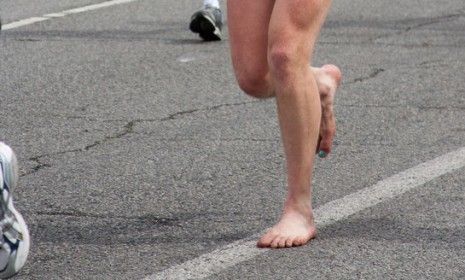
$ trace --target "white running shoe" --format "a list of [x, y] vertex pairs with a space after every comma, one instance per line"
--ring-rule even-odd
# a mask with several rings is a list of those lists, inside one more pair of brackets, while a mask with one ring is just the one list
[[0, 279], [8, 278], [16, 274], [25, 264], [29, 251], [30, 239], [28, 229], [23, 218], [19, 212], [14, 208], [11, 193], [15, 186], [18, 180], [18, 175], [17, 160], [15, 155], [11, 148], [2, 142], [0, 142], [0, 235]]

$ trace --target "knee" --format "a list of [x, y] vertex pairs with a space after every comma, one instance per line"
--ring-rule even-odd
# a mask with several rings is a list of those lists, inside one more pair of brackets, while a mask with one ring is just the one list
[[316, 19], [320, 16], [326, 13], [328, 9], [331, 4], [331, 0], [301, 0], [301, 2], [305, 2], [306, 3], [301, 6], [305, 7], [300, 10], [301, 14], [302, 16], [307, 15], [309, 21], [310, 20], [311, 21]]
[[331, 1], [332, 0], [312, 0], [309, 2], [311, 6], [313, 11], [318, 14], [325, 10], [325, 8], [326, 8], [330, 5]]
[[293, 68], [295, 65], [295, 53], [292, 52], [291, 48], [287, 47], [271, 46], [269, 52], [268, 62], [269, 64], [271, 74], [274, 80], [279, 83], [288, 83], [292, 74], [294, 70]]
[[236, 74], [236, 76], [239, 86], [243, 92], [250, 96], [257, 98], [265, 98], [269, 96], [268, 89], [269, 91], [269, 87], [266, 73], [259, 73], [252, 71], [244, 71], [244, 72]]

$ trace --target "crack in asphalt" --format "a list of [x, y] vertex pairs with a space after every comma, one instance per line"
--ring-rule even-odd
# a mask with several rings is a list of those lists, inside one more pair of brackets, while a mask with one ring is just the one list
[[[230, 142], [238, 141], [251, 142], [274, 142], [281, 141], [280, 137], [275, 139], [269, 138], [271, 139], [261, 138], [217, 138], [211, 139], [205, 138], [201, 138], [203, 142], [204, 141], [209, 141]], [[200, 140], [197, 138], [158, 138], [159, 139], [154, 139], [152, 140], [156, 141], [177, 142], [192, 141]]]
[[109, 141], [114, 139], [118, 139], [123, 137], [133, 132], [136, 121], [130, 121], [123, 127], [123, 131], [120, 132], [110, 136], [105, 137], [104, 139], [95, 141], [93, 144], [88, 145], [82, 149], [85, 151], [87, 151], [94, 147], [95, 147]]
[[[210, 219], [215, 217], [224, 216], [231, 216], [244, 215], [244, 213], [240, 211], [230, 211], [222, 212], [224, 211], [212, 212], [205, 211], [199, 212], [177, 213], [173, 215], [167, 216], [157, 216], [153, 214], [135, 215], [122, 215], [102, 214], [88, 213], [77, 210], [68, 210], [70, 211], [56, 209], [58, 210], [40, 211], [25, 211], [26, 214], [42, 216], [59, 216], [70, 217], [83, 218], [106, 219], [143, 220], [150, 221], [171, 222], [175, 222], [188, 221], [194, 219]], [[260, 215], [255, 213], [251, 213], [247, 215]]]
[[430, 18], [425, 18], [425, 21], [417, 24], [408, 26], [403, 28], [399, 30], [393, 34], [388, 34], [377, 36], [368, 40], [368, 42], [370, 42], [375, 43], [373, 42], [379, 39], [386, 38], [404, 34], [416, 29], [426, 26], [444, 22], [451, 20], [453, 20], [465, 16], [465, 13], [461, 10], [460, 10], [454, 13]]
[[[389, 71], [384, 68], [376, 68], [372, 70], [372, 71], [368, 76], [364, 76], [356, 78], [348, 82], [344, 82], [343, 84], [345, 85], [349, 85], [361, 82], [364, 82], [371, 79], [375, 78], [380, 74], [386, 71]], [[443, 61], [439, 60], [427, 60], [415, 65], [401, 65], [401, 67], [419, 67], [423, 68], [436, 66], [434, 67], [445, 67], [449, 65]]]
[[[423, 42], [424, 43], [394, 43], [378, 42], [364, 41], [366, 42], [361, 41], [357, 42], [343, 42], [339, 41], [335, 42], [328, 41], [324, 41], [319, 44], [330, 45], [336, 45], [359, 46], [371, 46], [375, 45], [383, 47], [402, 47], [411, 49], [416, 48], [463, 48], [463, 46], [459, 44], [443, 44]], [[396, 34], [383, 37], [381, 38], [386, 38], [390, 36], [394, 36]]]
[[123, 131], [121, 131], [113, 135], [107, 136], [101, 140], [98, 140], [82, 148], [73, 149], [61, 151], [53, 153], [45, 154], [29, 158], [29, 160], [35, 162], [37, 166], [34, 166], [30, 172], [27, 172], [21, 175], [21, 177], [34, 174], [38, 172], [47, 167], [51, 167], [53, 165], [41, 162], [41, 158], [54, 156], [61, 155], [74, 152], [84, 152], [89, 150], [95, 147], [111, 140], [116, 139], [123, 137], [128, 134], [133, 132], [135, 121], [130, 121], [123, 127]]
[[458, 111], [465, 110], [465, 106], [445, 105], [432, 106], [412, 105], [406, 105], [402, 104], [396, 105], [389, 105], [367, 104], [362, 105], [356, 104], [338, 104], [334, 106], [346, 107], [365, 108], [407, 108], [421, 110], [439, 110]]
[[21, 176], [25, 176], [38, 172], [42, 169], [44, 168], [51, 167], [51, 165], [46, 163], [41, 162], [41, 157], [31, 157], [33, 158], [29, 158], [29, 160], [35, 162], [36, 164], [32, 169], [32, 171], [26, 173], [21, 175]]
[[347, 85], [356, 83], [361, 82], [363, 82], [367, 80], [372, 79], [376, 77], [381, 73], [387, 70], [384, 69], [382, 68], [377, 68], [373, 70], [372, 71], [368, 76], [365, 76], [356, 78], [353, 80], [346, 83], [343, 83]]
[[[119, 139], [125, 136], [134, 132], [134, 128], [137, 123], [150, 122], [157, 122], [173, 120], [177, 119], [180, 117], [198, 112], [205, 111], [212, 111], [224, 107], [236, 106], [245, 105], [253, 103], [262, 102], [260, 101], [248, 101], [244, 102], [234, 103], [229, 103], [221, 104], [204, 108], [193, 109], [181, 111], [173, 113], [166, 117], [159, 119], [140, 119], [132, 120], [128, 122], [124, 125], [122, 130], [114, 134], [107, 136], [100, 140], [97, 140], [90, 144], [89, 144], [82, 148], [78, 148], [61, 151], [47, 154], [40, 155], [29, 158], [29, 160], [36, 163], [32, 170], [21, 175], [21, 177], [34, 174], [38, 172], [47, 167], [52, 167], [52, 164], [43, 163], [41, 160], [42, 158], [66, 154], [76, 152], [85, 152], [91, 149], [103, 144], [107, 142], [115, 139]], [[93, 120], [97, 121], [97, 119], [74, 116], [54, 115], [57, 117], [62, 117], [71, 119], [75, 119], [77, 118], [82, 119]], [[102, 122], [119, 121], [125, 121], [123, 120], [101, 120]]]
[[262, 102], [260, 101], [244, 101], [246, 102], [232, 103], [226, 103], [204, 108], [193, 109], [181, 111], [174, 113], [171, 114], [167, 117], [160, 119], [160, 121], [174, 120], [182, 116], [202, 111], [211, 111], [216, 110], [223, 107], [238, 106], [245, 105], [253, 103]]
[[462, 13], [457, 13], [440, 16], [434, 18], [430, 18], [425, 21], [425, 22], [417, 24], [418, 25], [409, 26], [405, 28], [404, 28], [403, 32], [407, 32], [412, 30], [415, 29], [422, 27], [439, 23], [447, 21], [451, 19], [453, 20], [454, 19], [459, 18], [465, 16], [462, 11]]
[[146, 222], [153, 224], [164, 225], [172, 225], [180, 220], [179, 218], [173, 217], [157, 217], [153, 215], [133, 216], [109, 215], [103, 215], [88, 213], [74, 210], [72, 211], [41, 211], [28, 213], [33, 214], [40, 216], [57, 216], [70, 217], [81, 218], [104, 219], [115, 219], [132, 220], [136, 220]]

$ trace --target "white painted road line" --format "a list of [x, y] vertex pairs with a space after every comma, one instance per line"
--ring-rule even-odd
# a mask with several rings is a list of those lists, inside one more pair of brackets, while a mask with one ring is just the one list
[[108, 1], [96, 4], [89, 5], [77, 8], [66, 10], [61, 12], [53, 13], [45, 15], [38, 17], [33, 17], [5, 24], [2, 26], [2, 30], [12, 29], [51, 19], [56, 18], [64, 17], [68, 15], [80, 13], [99, 9], [111, 6], [123, 4], [137, 1], [139, 0], [111, 0], [113, 1]]
[[[378, 204], [394, 198], [406, 192], [422, 185], [440, 176], [465, 167], [465, 147], [457, 150], [418, 165], [379, 182], [373, 186], [365, 188], [359, 191], [328, 203], [315, 210], [316, 223], [319, 228], [327, 226], [337, 222], [365, 209], [372, 207]], [[257, 234], [248, 238], [240, 240], [201, 256], [152, 275], [146, 277], [145, 280], [172, 279], [202, 279], [227, 269], [240, 263], [251, 259], [268, 251], [267, 249], [260, 249], [256, 248], [256, 240], [261, 234]]]
[[30, 18], [13, 22], [6, 24], [2, 26], [2, 30], [6, 30], [15, 28], [43, 21], [48, 20], [48, 18], [40, 17], [34, 17]]

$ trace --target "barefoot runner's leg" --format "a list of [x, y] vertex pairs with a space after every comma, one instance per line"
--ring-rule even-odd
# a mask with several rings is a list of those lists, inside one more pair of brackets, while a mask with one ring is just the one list
[[321, 114], [321, 107], [316, 80], [313, 73], [308, 65], [319, 30], [323, 22], [329, 2], [324, 0], [299, 0], [295, 1], [283, 0], [276, 0], [270, 22], [268, 46], [268, 60], [270, 67], [271, 79], [274, 86], [278, 111], [278, 116], [286, 159], [287, 173], [288, 194], [285, 202], [283, 214], [279, 222], [259, 240], [258, 246], [277, 248], [296, 246], [304, 244], [316, 236], [316, 230], [313, 220], [313, 215], [311, 203], [311, 183], [314, 155], [318, 141]]
[[[230, 37], [232, 60], [237, 79], [241, 88], [248, 94], [254, 97], [262, 98], [275, 97], [275, 92], [270, 82], [269, 69], [267, 59], [268, 35], [269, 21], [275, 0], [257, 1], [236, 0], [236, 3], [228, 2], [229, 31]], [[332, 110], [334, 95], [341, 78], [341, 72], [335, 65], [326, 65], [320, 68], [311, 67], [317, 81], [320, 97], [322, 101], [322, 117], [320, 134], [322, 143], [321, 150], [325, 152], [325, 155], [331, 153], [331, 147], [335, 132], [335, 120]]]
[[316, 233], [311, 205], [311, 178], [313, 167], [314, 154], [317, 146], [322, 112], [315, 72], [308, 65], [320, 29], [330, 4], [329, 0], [268, 0], [262, 1], [228, 0], [228, 14], [233, 65], [240, 86], [247, 93], [256, 97], [276, 97], [280, 127], [286, 158], [288, 182], [288, 194], [281, 219], [274, 227], [259, 240], [258, 246], [278, 248], [302, 245], [308, 242]]

